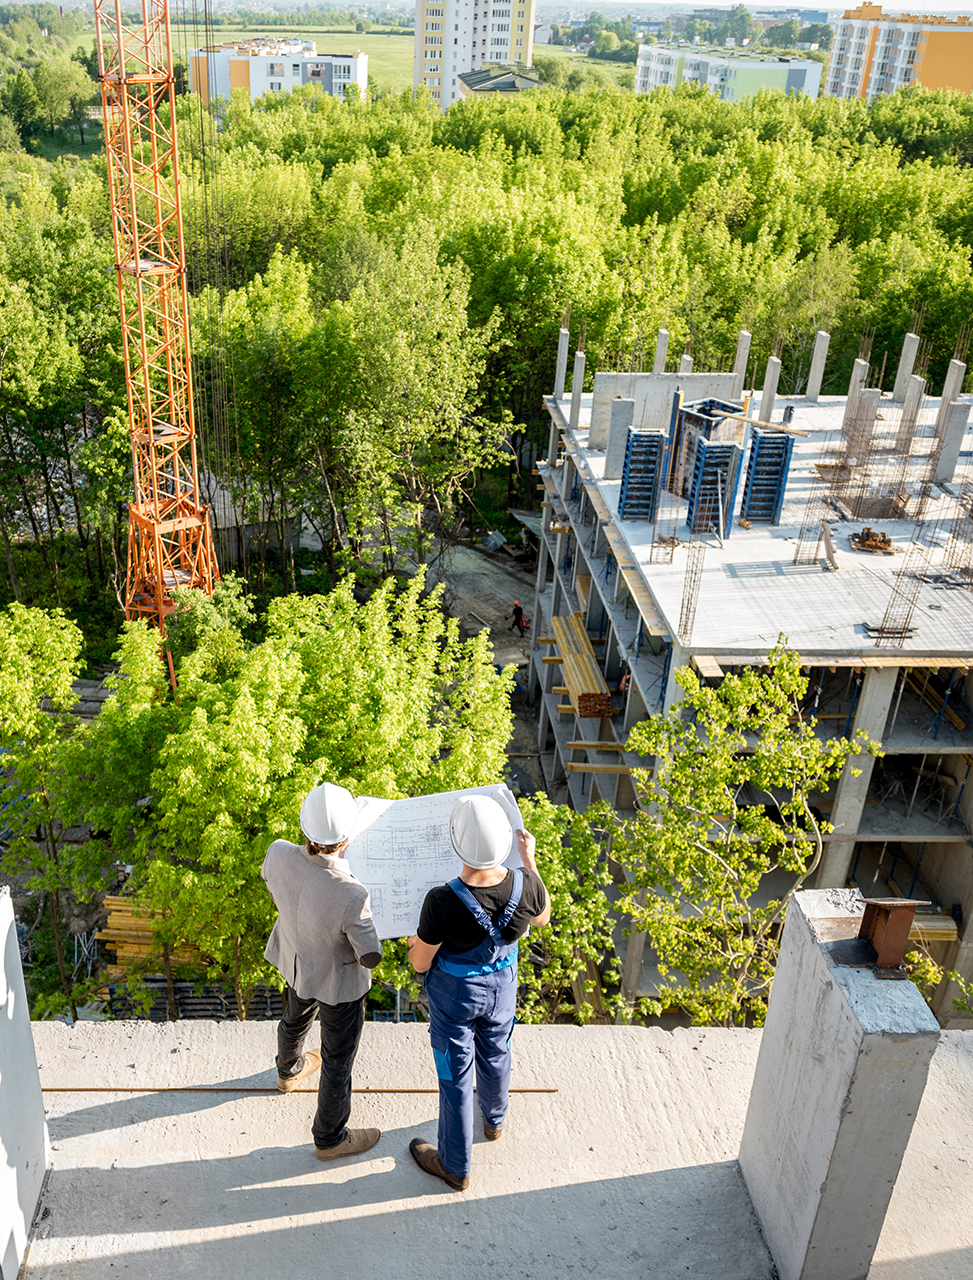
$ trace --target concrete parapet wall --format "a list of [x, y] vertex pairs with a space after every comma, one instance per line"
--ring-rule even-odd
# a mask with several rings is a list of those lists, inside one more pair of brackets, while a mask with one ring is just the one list
[[0, 961], [0, 1276], [15, 1279], [24, 1258], [32, 1222], [48, 1164], [49, 1150], [46, 1124], [11, 897], [9, 887], [0, 887], [0, 936], [3, 946]]

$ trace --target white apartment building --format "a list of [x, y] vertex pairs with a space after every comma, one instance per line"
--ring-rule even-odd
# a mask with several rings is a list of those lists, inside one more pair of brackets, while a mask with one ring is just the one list
[[817, 99], [821, 84], [822, 64], [813, 60], [801, 60], [773, 55], [756, 55], [748, 52], [685, 46], [648, 45], [640, 44], [636, 70], [636, 93], [646, 93], [660, 86], [675, 88], [680, 84], [690, 82], [704, 84], [721, 99], [732, 100], [755, 94], [762, 88], [779, 89], [787, 94], [802, 92]]
[[414, 66], [414, 88], [424, 84], [444, 110], [462, 96], [457, 77], [465, 72], [481, 70], [484, 65], [499, 64], [526, 68], [531, 67], [536, 0], [485, 3], [480, 0], [439, 0], [439, 4], [419, 1], [416, 11]]
[[245, 88], [253, 100], [268, 92], [281, 93], [309, 83], [319, 85], [325, 93], [343, 100], [348, 86], [357, 83], [363, 96], [367, 90], [368, 56], [360, 51], [353, 54], [317, 53], [315, 43], [302, 40], [255, 37], [249, 40], [227, 42], [190, 51], [190, 87], [207, 103], [214, 97], [230, 98], [232, 91]]
[[835, 30], [834, 44], [827, 81], [827, 93], [842, 98], [861, 98], [868, 101], [904, 86], [918, 84], [930, 89], [952, 88], [968, 94], [973, 90], [973, 24], [968, 16], [900, 15], [884, 14], [880, 6], [864, 2], [857, 9], [845, 11]]

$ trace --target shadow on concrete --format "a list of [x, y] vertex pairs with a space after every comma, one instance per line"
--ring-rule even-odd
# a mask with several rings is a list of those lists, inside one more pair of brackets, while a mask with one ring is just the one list
[[[258, 1089], [266, 1092], [267, 1097], [284, 1099], [291, 1096], [278, 1093], [276, 1069], [272, 1066], [267, 1070], [234, 1079], [206, 1083], [206, 1089], [224, 1089], [228, 1092], [147, 1090], [143, 1093], [127, 1094], [115, 1093], [111, 1100], [73, 1110], [54, 1121], [59, 1137], [72, 1137], [78, 1134], [112, 1130], [162, 1116], [178, 1116], [207, 1111], [232, 1101], [261, 1096], [234, 1092], [238, 1090]], [[84, 1093], [69, 1095], [53, 1088], [45, 1095], [63, 1104], [69, 1097], [85, 1097]], [[316, 1086], [317, 1075], [302, 1083], [302, 1087]]]
[[909, 1258], [875, 1262], [869, 1272], [868, 1280], [968, 1280], [973, 1274], [973, 1246], [956, 1250], [947, 1250], [940, 1253], [913, 1256]]
[[[408, 1156], [408, 1140], [416, 1135], [434, 1139], [435, 1122], [386, 1132], [375, 1151], [333, 1167], [314, 1166], [308, 1149], [263, 1147], [243, 1156], [131, 1168], [55, 1170], [47, 1198], [49, 1235], [35, 1243], [30, 1262], [31, 1280], [90, 1279], [125, 1274], [132, 1280], [153, 1277], [263, 1277], [311, 1273], [368, 1280], [425, 1280], [449, 1276], [464, 1280], [557, 1280], [587, 1276], [610, 1280], [773, 1280], [775, 1274], [735, 1160], [493, 1195], [490, 1184], [509, 1187], [517, 1169], [480, 1166], [469, 1192], [456, 1194], [417, 1168]], [[551, 1178], [570, 1178], [570, 1170], [551, 1169]]]

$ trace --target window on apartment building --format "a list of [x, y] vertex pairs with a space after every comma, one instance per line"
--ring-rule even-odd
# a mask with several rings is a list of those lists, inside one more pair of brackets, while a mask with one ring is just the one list
[[511, 13], [510, 9], [495, 9], [491, 12], [493, 17], [505, 17], [509, 18]]
[[519, 23], [516, 27], [517, 32], [523, 32], [523, 25]]
[[279, 82], [270, 82], [270, 92], [282, 92], [282, 84]]
[[518, 38], [515, 43], [517, 47], [521, 47], [522, 45], [522, 40]]
[[522, 19], [525, 15], [524, 10], [518, 10], [517, 15], [518, 18]]
[[300, 64], [292, 64], [292, 75], [300, 75]]
[[439, 8], [428, 8], [426, 11], [426, 18], [439, 17], [443, 17], [443, 9]]
[[491, 29], [493, 32], [509, 32], [510, 28], [510, 23], [493, 23]]
[[439, 31], [443, 29], [442, 23], [438, 22], [427, 22], [425, 28], [426, 31]]

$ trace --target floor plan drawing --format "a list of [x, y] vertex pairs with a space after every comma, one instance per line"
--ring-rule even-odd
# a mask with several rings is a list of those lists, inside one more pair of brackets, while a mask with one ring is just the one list
[[380, 938], [403, 937], [415, 933], [424, 896], [432, 888], [457, 876], [462, 866], [451, 846], [448, 827], [450, 813], [458, 800], [468, 794], [486, 794], [500, 802], [511, 822], [511, 853], [508, 866], [520, 865], [515, 832], [524, 826], [515, 798], [505, 784], [397, 800], [359, 799], [360, 818], [345, 855], [350, 870], [370, 891], [372, 912]]

